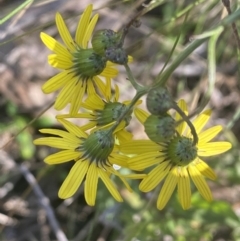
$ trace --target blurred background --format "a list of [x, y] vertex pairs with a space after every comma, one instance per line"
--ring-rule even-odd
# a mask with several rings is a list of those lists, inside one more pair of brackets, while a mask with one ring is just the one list
[[[225, 154], [212, 158], [207, 158], [208, 164], [216, 171], [218, 178], [216, 182], [208, 182], [215, 198], [212, 203], [206, 202], [193, 188], [192, 207], [186, 211], [182, 210], [175, 194], [163, 211], [156, 210], [156, 202], [158, 192], [142, 193], [138, 191], [139, 180], [128, 181], [135, 192], [130, 194], [119, 182], [119, 189], [125, 201], [124, 203], [116, 203], [104, 186], [100, 183], [95, 207], [89, 207], [84, 200], [83, 185], [72, 199], [60, 200], [57, 195], [60, 186], [72, 166], [72, 162], [55, 166], [47, 166], [42, 160], [48, 155], [57, 151], [47, 147], [35, 147], [32, 142], [39, 136], [39, 128], [61, 128], [55, 119], [57, 112], [51, 107], [42, 116], [38, 117], [55, 99], [55, 94], [44, 95], [41, 90], [42, 84], [60, 71], [48, 66], [47, 57], [50, 52], [40, 40], [39, 35], [42, 30], [60, 41], [55, 22], [55, 13], [60, 12], [65, 19], [70, 31], [74, 36], [79, 17], [86, 6], [92, 2], [100, 17], [96, 29], [110, 28], [117, 31], [141, 9], [154, 3], [155, 7], [141, 18], [141, 27], [131, 28], [126, 38], [125, 45], [129, 54], [133, 56], [134, 61], [130, 66], [135, 77], [141, 84], [148, 85], [152, 83], [164, 65], [170, 54], [176, 39], [181, 35], [171, 60], [180, 53], [198, 36], [220, 22], [228, 14], [221, 1], [215, 0], [184, 1], [164, 0], [154, 1], [132, 0], [83, 0], [65, 0], [40, 1], [0, 0], [0, 17], [2, 23], [0, 27], [0, 148], [0, 201], [0, 240], [9, 241], [67, 241], [131, 241], [231, 241], [240, 240], [240, 172], [239, 151], [240, 125], [239, 52], [231, 26], [227, 26], [217, 41], [216, 54], [216, 74], [215, 85], [206, 108], [214, 110], [208, 126], [220, 124], [224, 126], [224, 131], [218, 136], [218, 140], [228, 140], [233, 144], [233, 148]], [[191, 54], [174, 72], [167, 84], [175, 100], [183, 98], [189, 103], [190, 112], [194, 111], [208, 90], [208, 40]], [[133, 98], [134, 90], [126, 79], [127, 75], [120, 66], [120, 74], [115, 80], [121, 91], [121, 101]], [[141, 125], [134, 118], [128, 128], [134, 133], [134, 139], [146, 138]], [[34, 118], [38, 119], [14, 139], [11, 139]], [[239, 1], [232, 1], [232, 12], [239, 8]], [[189, 17], [183, 25], [186, 11]], [[80, 126], [82, 120], [75, 120]], [[240, 25], [238, 20], [236, 24], [238, 30]], [[67, 109], [60, 112], [66, 113]]]

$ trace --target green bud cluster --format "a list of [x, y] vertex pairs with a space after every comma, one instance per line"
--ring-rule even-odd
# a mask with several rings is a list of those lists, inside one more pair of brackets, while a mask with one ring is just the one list
[[73, 55], [73, 66], [72, 68], [75, 73], [80, 76], [84, 79], [91, 78], [96, 75], [100, 74], [106, 66], [107, 60], [117, 64], [126, 64], [128, 61], [128, 56], [126, 52], [122, 47], [121, 40], [121, 33], [114, 32], [113, 30], [107, 29], [103, 29], [105, 30], [100, 30], [96, 32], [93, 36], [92, 41], [92, 49], [86, 49], [78, 48], [76, 52]]
[[150, 139], [155, 142], [163, 142], [168, 140], [172, 138], [172, 137], [175, 133], [175, 121], [170, 115], [166, 114], [162, 115], [150, 115], [144, 123], [145, 131], [149, 138]]
[[152, 89], [148, 92], [146, 104], [148, 109], [151, 114], [144, 123], [145, 131], [149, 138], [151, 140], [158, 143], [160, 142], [166, 146], [167, 153], [167, 158], [171, 160], [175, 165], [181, 166], [185, 166], [194, 160], [197, 156], [197, 148], [192, 139], [182, 136], [176, 134], [176, 122], [167, 112], [172, 108], [178, 111], [174, 102], [171, 96], [166, 87], [157, 87]]
[[113, 31], [114, 30], [107, 29], [103, 29], [105, 30], [99, 30], [94, 33], [91, 41], [94, 51], [98, 54], [104, 56], [107, 49], [118, 45], [120, 41], [121, 37], [121, 35], [120, 34]]
[[158, 115], [164, 114], [165, 113], [170, 109], [173, 107], [173, 101], [171, 96], [166, 87], [159, 87], [152, 89], [148, 92], [147, 99], [147, 108], [151, 114]]
[[149, 138], [150, 139], [155, 142], [162, 142], [170, 140], [174, 135], [175, 133], [175, 120], [166, 112], [173, 106], [173, 102], [170, 94], [166, 88], [167, 87], [158, 87], [153, 89], [152, 89], [148, 92], [146, 104], [147, 104], [147, 108], [151, 114], [144, 123], [145, 131]]
[[104, 30], [100, 30], [96, 32], [93, 36], [92, 41], [92, 45], [95, 52], [100, 55], [104, 57], [108, 60], [114, 63], [123, 65], [127, 63], [128, 61], [128, 56], [125, 50], [123, 49], [121, 40], [122, 34], [120, 33], [114, 32], [113, 30], [105, 29]]

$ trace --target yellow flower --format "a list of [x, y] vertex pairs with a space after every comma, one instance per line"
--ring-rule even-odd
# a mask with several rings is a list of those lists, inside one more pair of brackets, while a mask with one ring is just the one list
[[[86, 124], [80, 128], [85, 131], [94, 128], [93, 131], [100, 129], [106, 129], [111, 127], [118, 120], [121, 115], [128, 107], [131, 101], [118, 102], [120, 93], [119, 94], [119, 89], [117, 85], [115, 85], [115, 92], [116, 93], [112, 94], [111, 83], [110, 79], [107, 79], [106, 87], [105, 89], [104, 98], [101, 98], [99, 95], [95, 94], [90, 95], [82, 104], [84, 110], [77, 114], [72, 115], [71, 113], [69, 114], [58, 115], [57, 117], [58, 119], [65, 118], [85, 118], [90, 121]], [[132, 111], [130, 111], [119, 124], [114, 133], [119, 143], [132, 139], [132, 134], [125, 130], [125, 128], [129, 123], [131, 119]], [[140, 99], [137, 103], [137, 105], [141, 103]]]
[[104, 58], [94, 53], [93, 49], [88, 49], [88, 43], [98, 19], [98, 13], [91, 18], [93, 5], [89, 5], [85, 10], [81, 17], [77, 27], [74, 41], [71, 36], [62, 17], [58, 12], [56, 15], [56, 24], [60, 35], [65, 46], [60, 43], [50, 36], [42, 32], [40, 36], [43, 42], [55, 54], [50, 54], [48, 57], [49, 64], [54, 67], [62, 70], [63, 71], [49, 79], [42, 87], [43, 92], [47, 94], [61, 89], [54, 106], [56, 110], [61, 110], [69, 103], [71, 103], [70, 112], [73, 113], [77, 113], [81, 105], [82, 99], [86, 91], [89, 94], [95, 93], [96, 86], [101, 92], [104, 88], [104, 84], [101, 77], [107, 78], [111, 78], [117, 75], [118, 71], [114, 68], [114, 64], [105, 60]]
[[99, 177], [102, 180], [111, 194], [117, 201], [122, 202], [122, 198], [116, 187], [110, 177], [113, 174], [119, 177], [131, 192], [131, 189], [123, 177], [132, 178], [142, 178], [146, 175], [131, 174], [123, 176], [118, 173], [113, 167], [114, 164], [121, 166], [126, 166], [127, 157], [123, 155], [119, 154], [118, 147], [114, 143], [114, 139], [109, 136], [107, 132], [96, 132], [90, 135], [87, 134], [77, 126], [63, 119], [59, 120], [59, 121], [67, 131], [52, 129], [41, 129], [40, 132], [42, 133], [54, 135], [59, 137], [45, 137], [34, 140], [34, 145], [45, 145], [56, 148], [63, 149], [57, 153], [48, 156], [43, 160], [48, 164], [59, 164], [74, 160], [75, 162], [68, 175], [64, 181], [58, 193], [59, 197], [63, 199], [71, 197], [77, 190], [86, 177], [84, 193], [87, 204], [91, 206], [95, 205], [98, 181]]
[[[191, 196], [190, 177], [201, 195], [208, 201], [212, 201], [212, 194], [205, 180], [205, 176], [213, 181], [216, 177], [214, 171], [199, 157], [211, 156], [223, 153], [231, 148], [231, 144], [228, 142], [210, 142], [222, 129], [222, 127], [218, 125], [203, 131], [202, 130], [210, 118], [211, 110], [206, 110], [199, 115], [193, 122], [195, 128], [198, 136], [199, 142], [195, 147], [193, 144], [193, 138], [189, 128], [186, 123], [182, 121], [176, 128], [176, 135], [168, 141], [159, 143], [152, 142], [151, 140], [134, 140], [122, 144], [121, 151], [124, 153], [136, 155], [127, 161], [130, 169], [137, 170], [142, 170], [151, 166], [156, 165], [141, 182], [139, 187], [141, 191], [148, 192], [154, 189], [161, 181], [165, 180], [157, 200], [157, 209], [163, 209], [169, 200], [177, 185], [179, 200], [184, 210], [191, 207]], [[135, 113], [138, 119], [143, 123], [144, 123], [149, 114], [142, 110], [137, 109]], [[187, 114], [187, 107], [185, 102], [182, 99], [178, 104], [181, 109]], [[177, 112], [175, 119], [177, 122], [181, 120], [180, 116]]]

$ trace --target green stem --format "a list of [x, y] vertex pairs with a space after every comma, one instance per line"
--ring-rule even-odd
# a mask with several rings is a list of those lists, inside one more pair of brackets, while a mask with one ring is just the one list
[[214, 89], [216, 78], [216, 47], [217, 41], [219, 37], [223, 30], [223, 28], [219, 28], [219, 31], [216, 31], [215, 35], [214, 35], [209, 39], [208, 48], [208, 85], [207, 90], [204, 95], [204, 96], [199, 105], [192, 113], [188, 115], [188, 118], [190, 118], [196, 115], [197, 114], [202, 112], [202, 111], [208, 103], [210, 99]]
[[156, 83], [157, 81], [157, 86], [164, 86], [169, 78], [173, 72], [189, 55], [198, 47], [202, 44], [211, 36], [223, 30], [223, 27], [227, 26], [237, 19], [240, 15], [240, 9], [239, 9], [227, 17], [223, 19], [220, 23], [211, 30], [203, 34], [200, 39], [198, 39], [194, 40], [191, 44], [189, 44], [187, 48], [176, 57], [168, 68], [164, 71], [162, 75], [157, 78]]
[[165, 69], [171, 58], [178, 43], [182, 33], [184, 29], [185, 24], [187, 20], [189, 12], [187, 12], [182, 25], [183, 26], [180, 31], [180, 32], [177, 37], [172, 48], [170, 53], [163, 67], [157, 77], [155, 81], [160, 78], [161, 75]]
[[130, 81], [132, 85], [137, 91], [142, 90], [143, 86], [142, 86], [138, 84], [133, 76], [133, 75], [130, 68], [129, 68], [128, 64], [124, 64], [124, 66], [126, 70], [128, 76], [128, 80]]
[[173, 109], [175, 109], [186, 123], [187, 123], [190, 129], [193, 136], [193, 145], [195, 146], [198, 142], [198, 136], [195, 129], [194, 125], [192, 123], [182, 110], [177, 104], [174, 104], [173, 107]]
[[127, 107], [126, 109], [121, 115], [111, 128], [110, 127], [109, 131], [111, 134], [117, 127], [120, 123], [130, 111], [132, 111], [133, 106], [134, 106], [139, 99], [149, 91], [149, 87], [142, 87], [141, 90], [137, 91], [137, 92], [133, 98], [131, 102]]
[[11, 12], [6, 16], [2, 19], [0, 19], [0, 24], [3, 24], [5, 22], [20, 11], [21, 10], [29, 4], [33, 2], [33, 0], [26, 0], [25, 2], [20, 5]]

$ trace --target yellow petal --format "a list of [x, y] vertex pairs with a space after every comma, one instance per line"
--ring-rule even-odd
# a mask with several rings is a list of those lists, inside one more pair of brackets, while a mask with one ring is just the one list
[[139, 121], [140, 122], [143, 124], [145, 122], [149, 115], [150, 114], [145, 111], [139, 108], [135, 108], [134, 111], [134, 113], [136, 117]]
[[87, 94], [89, 95], [96, 94], [95, 86], [94, 85], [92, 79], [88, 79], [87, 82]]
[[74, 51], [75, 51], [74, 41], [73, 40], [69, 32], [61, 15], [59, 14], [61, 13], [56, 13], [56, 17], [55, 18], [57, 27], [60, 35], [63, 41], [69, 50]]
[[165, 207], [171, 196], [177, 184], [179, 178], [177, 173], [177, 169], [175, 166], [169, 173], [164, 183], [159, 195], [157, 202], [157, 207], [160, 211], [161, 210]]
[[198, 159], [198, 163], [197, 161], [196, 167], [200, 172], [203, 175], [208, 178], [212, 180], [215, 180], [216, 179], [216, 175], [214, 171], [203, 161], [200, 159]]
[[180, 99], [177, 104], [178, 104], [178, 105], [181, 109], [183, 111], [187, 114], [185, 115], [188, 115], [188, 110], [187, 105], [184, 99]]
[[199, 144], [202, 145], [200, 144], [205, 143], [211, 140], [222, 130], [222, 126], [218, 125], [219, 126], [215, 126], [206, 130], [202, 132], [198, 135], [199, 140]]
[[58, 42], [53, 38], [45, 33], [41, 32], [40, 35], [40, 37], [44, 44], [51, 50], [58, 55], [59, 55], [66, 59], [70, 60], [72, 59], [72, 55], [71, 54], [63, 45]]
[[103, 110], [105, 106], [105, 105], [103, 101], [100, 97], [99, 95], [95, 94], [88, 96], [87, 98], [82, 105], [85, 108], [89, 110], [93, 110], [91, 111], [98, 110]]
[[[175, 117], [176, 122], [181, 121], [180, 124], [178, 124], [176, 128], [177, 132], [181, 135], [183, 134], [186, 128], [187, 124], [185, 121], [182, 121], [181, 122], [182, 118], [177, 111]], [[185, 114], [188, 115], [188, 111], [186, 102], [182, 99], [178, 101], [178, 105]]]
[[77, 161], [71, 169], [67, 177], [64, 181], [60, 188], [59, 193], [58, 191], [58, 196], [63, 199], [66, 199], [74, 195], [77, 190], [81, 184], [84, 178], [86, 173], [88, 170], [89, 162], [87, 161]]
[[42, 87], [42, 91], [46, 94], [51, 93], [61, 88], [72, 78], [72, 73], [71, 75], [68, 71], [64, 71], [54, 76], [47, 81]]
[[80, 137], [86, 138], [89, 136], [83, 131], [82, 130], [80, 127], [64, 119], [58, 119], [59, 122], [64, 126], [67, 131], [68, 129], [68, 131], [76, 136], [82, 138]]
[[[163, 147], [149, 140], [134, 140], [122, 144], [120, 147], [121, 152], [128, 154], [140, 154], [148, 152], [158, 152], [164, 149], [163, 148]], [[156, 154], [157, 156], [157, 153]]]
[[78, 143], [70, 142], [67, 140], [63, 138], [51, 137], [42, 137], [44, 138], [39, 138], [33, 141], [35, 142], [32, 142], [36, 145], [44, 145], [60, 149], [74, 150], [78, 147]]
[[[210, 118], [211, 114], [211, 110], [209, 109], [207, 110], [206, 110], [200, 114], [197, 118], [195, 118], [192, 122], [196, 130], [197, 134], [199, 134]], [[189, 129], [188, 135], [190, 134], [190, 130]]]
[[[126, 123], [123, 119], [116, 128], [113, 133], [114, 134], [115, 134], [120, 131], [124, 128], [126, 127]], [[115, 123], [115, 122], [116, 121], [112, 122]]]
[[80, 113], [74, 114], [68, 113], [70, 114], [60, 114], [56, 116], [57, 119], [68, 118], [83, 118], [92, 119], [93, 117], [91, 113]]
[[102, 80], [97, 76], [94, 76], [93, 78], [94, 82], [99, 90], [100, 94], [104, 95], [105, 93], [105, 89], [106, 87]]
[[178, 186], [178, 194], [180, 202], [184, 210], [186, 210], [190, 208], [191, 206], [191, 196], [190, 179], [188, 173], [186, 169], [187, 168], [181, 168], [181, 173], [179, 177]]
[[116, 136], [119, 141], [119, 143], [123, 143], [132, 139], [133, 135], [133, 134], [129, 132], [124, 129], [121, 130], [117, 132], [116, 131]]
[[124, 178], [135, 179], [142, 179], [146, 177], [148, 175], [144, 174], [129, 174], [127, 175], [123, 175]]
[[85, 48], [83, 49], [87, 48], [88, 42], [89, 41], [93, 31], [98, 20], [99, 15], [97, 14], [95, 15], [94, 15], [87, 27], [86, 31], [85, 32], [84, 37], [82, 41], [82, 48]]
[[119, 71], [115, 68], [106, 67], [99, 75], [105, 77], [113, 78], [114, 77], [118, 75]]
[[165, 177], [168, 174], [171, 167], [167, 161], [160, 164], [156, 167], [149, 173], [147, 175], [142, 181], [139, 186], [139, 189], [144, 192], [148, 192], [155, 188]]
[[97, 122], [95, 121], [90, 120], [92, 121], [80, 127], [83, 131], [87, 131], [87, 130], [91, 129], [97, 125]]
[[92, 163], [89, 168], [87, 173], [86, 178], [84, 192], [85, 197], [86, 201], [89, 206], [94, 206], [95, 204], [97, 190], [98, 180], [98, 169], [95, 164], [96, 163]]
[[48, 61], [49, 65], [53, 66], [52, 67], [64, 70], [66, 70], [72, 67], [73, 66], [73, 62], [67, 58], [61, 58], [63, 57], [55, 54], [52, 54], [48, 56]]
[[79, 138], [78, 138], [74, 135], [68, 132], [62, 130], [54, 129], [40, 129], [39, 132], [46, 134], [50, 134], [59, 136], [64, 138], [68, 141], [74, 143], [79, 143], [81, 142]]
[[120, 95], [120, 91], [118, 85], [115, 85], [115, 96], [114, 100], [117, 102], [119, 99]]
[[118, 152], [114, 153], [116, 152], [112, 152], [111, 155], [110, 157], [109, 155], [109, 161], [112, 165], [115, 164], [122, 167], [128, 167], [128, 160], [129, 158], [127, 156], [119, 154]]
[[133, 61], [133, 57], [129, 55], [128, 56], [128, 63], [132, 63]]
[[212, 156], [220, 154], [225, 152], [230, 149], [231, 149], [232, 146], [231, 143], [227, 142], [211, 142], [209, 143], [204, 143], [206, 144], [199, 143], [198, 148], [198, 155], [201, 156]]
[[89, 24], [90, 19], [91, 17], [93, 5], [91, 4], [87, 6], [87, 7], [84, 11], [82, 15], [78, 24], [76, 33], [75, 38], [76, 43], [81, 47], [83, 48], [82, 44], [85, 33]]
[[99, 169], [99, 175], [101, 179], [104, 183], [107, 188], [111, 194], [118, 202], [122, 202], [123, 200], [120, 194], [117, 189], [112, 182], [109, 176], [106, 171], [102, 170]]
[[117, 64], [114, 63], [110, 61], [107, 61], [106, 66], [109, 67], [116, 67]]
[[44, 162], [50, 165], [57, 164], [59, 164], [64, 163], [69, 161], [74, 160], [80, 156], [80, 153], [72, 150], [65, 150], [54, 154], [50, 155], [44, 159]]
[[79, 80], [75, 86], [75, 89], [73, 93], [71, 104], [70, 110], [70, 114], [73, 115], [77, 114], [82, 104], [82, 100], [85, 93], [86, 87], [86, 83], [85, 81], [81, 82]]
[[78, 79], [76, 78], [72, 78], [62, 89], [59, 94], [55, 102], [54, 107], [57, 110], [61, 110], [69, 103], [70, 103], [75, 90], [75, 87], [78, 81]]
[[133, 157], [128, 160], [128, 167], [133, 170], [144, 170], [146, 168], [151, 166], [162, 162], [165, 158], [166, 157], [157, 157], [157, 155], [154, 151], [154, 153], [149, 152], [151, 153], [146, 153]]
[[208, 201], [212, 201], [212, 194], [204, 178], [196, 167], [192, 165], [189, 165], [188, 169], [189, 171], [189, 173], [195, 185], [202, 196]]

